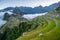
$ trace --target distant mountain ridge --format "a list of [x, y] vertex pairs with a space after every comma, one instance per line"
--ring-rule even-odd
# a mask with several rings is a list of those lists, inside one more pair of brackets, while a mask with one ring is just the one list
[[[40, 6], [32, 8], [33, 7], [22, 7], [24, 6], [18, 7], [22, 12], [23, 12], [32, 14], [31, 13], [33, 14], [38, 13], [42, 13], [50, 11], [54, 9], [58, 6], [58, 3], [55, 3], [49, 6], [46, 6], [44, 7], [40, 5]], [[6, 11], [10, 11], [14, 9], [14, 7], [7, 7], [7, 8], [0, 10], [0, 12], [3, 11], [3, 12]]]

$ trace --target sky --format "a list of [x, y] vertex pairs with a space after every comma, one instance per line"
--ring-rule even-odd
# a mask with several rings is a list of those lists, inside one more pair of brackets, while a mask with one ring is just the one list
[[0, 9], [3, 9], [7, 7], [14, 7], [19, 6], [17, 7], [21, 6], [28, 7], [33, 7], [31, 8], [41, 5], [44, 7], [44, 6], [48, 6], [54, 3], [56, 3], [60, 1], [60, 0], [0, 0]]

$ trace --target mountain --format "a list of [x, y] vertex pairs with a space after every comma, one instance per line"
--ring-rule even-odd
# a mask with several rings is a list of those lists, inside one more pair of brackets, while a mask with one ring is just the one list
[[0, 12], [10, 11], [14, 9], [13, 7], [7, 7], [7, 8], [0, 10]]
[[5, 23], [0, 29], [0, 39], [3, 40], [60, 40], [60, 6], [55, 9], [49, 12], [47, 13], [49, 14], [44, 14], [46, 15], [36, 17], [30, 20], [24, 19], [26, 18], [15, 16], [17, 17], [12, 16], [14, 17], [10, 17], [10, 19], [7, 23], [6, 21], [6, 25]]
[[42, 13], [50, 11], [54, 9], [58, 6], [58, 3], [55, 3], [49, 6], [42, 7], [41, 5], [37, 7], [32, 8], [30, 7], [20, 7], [21, 10], [27, 13]]
[[39, 24], [39, 26], [37, 26], [37, 28], [31, 31], [24, 32], [21, 36], [16, 39], [17, 40], [60, 40], [60, 5], [59, 7], [51, 11], [47, 14], [43, 16], [39, 16], [33, 19], [33, 22], [35, 22], [35, 24]]
[[[27, 13], [31, 14], [32, 13], [33, 14], [38, 13], [42, 13], [50, 11], [54, 9], [58, 6], [58, 3], [55, 3], [49, 6], [42, 7], [41, 5], [33, 8], [31, 7], [21, 7], [23, 6], [19, 7], [18, 7], [21, 11]], [[10, 11], [14, 9], [14, 7], [10, 7], [6, 8], [2, 10], [0, 10], [1, 11]]]
[[44, 9], [48, 11], [53, 10], [58, 7], [58, 3], [54, 3], [56, 4], [53, 4], [49, 6], [44, 7]]

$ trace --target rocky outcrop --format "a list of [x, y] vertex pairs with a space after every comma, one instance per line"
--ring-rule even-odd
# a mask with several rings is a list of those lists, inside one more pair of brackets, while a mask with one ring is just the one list
[[15, 7], [13, 11], [14, 14], [20, 17], [24, 14], [23, 13], [18, 7]]
[[8, 20], [10, 16], [8, 13], [5, 13], [3, 19], [4, 20]]

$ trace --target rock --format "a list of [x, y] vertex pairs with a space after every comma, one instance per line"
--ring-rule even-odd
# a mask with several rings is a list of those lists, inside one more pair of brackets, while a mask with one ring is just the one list
[[43, 35], [44, 34], [40, 33], [39, 36], [42, 37]]
[[56, 15], [56, 17], [59, 17], [59, 15]]
[[4, 32], [0, 30], [0, 34], [3, 34]]
[[8, 13], [5, 13], [3, 19], [4, 20], [8, 20], [10, 16]]

